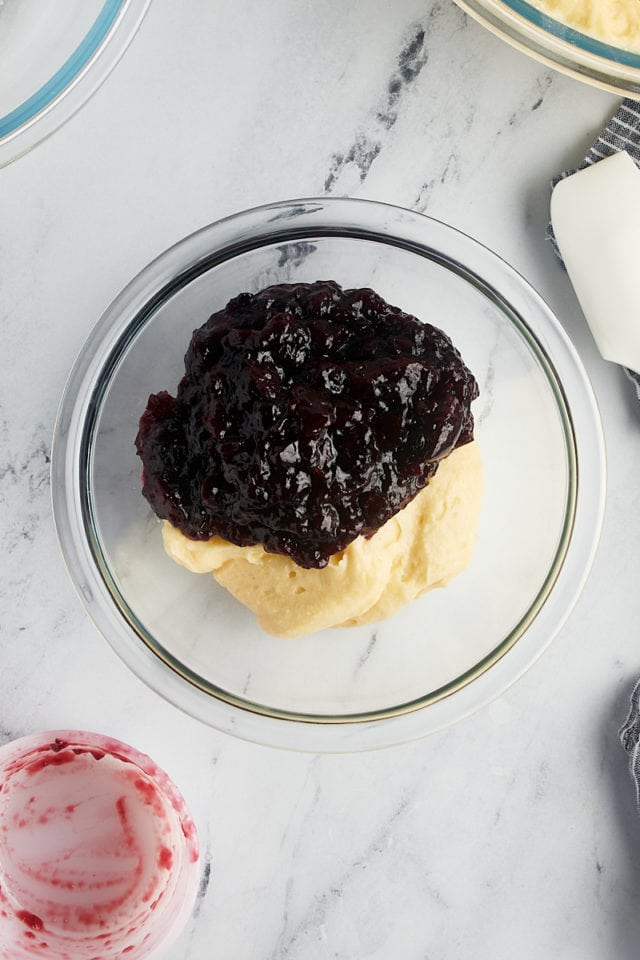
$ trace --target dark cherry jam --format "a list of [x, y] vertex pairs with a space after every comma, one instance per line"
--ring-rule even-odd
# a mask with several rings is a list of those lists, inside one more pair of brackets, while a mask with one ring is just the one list
[[435, 473], [439, 460], [473, 438], [473, 417], [469, 407], [479, 392], [475, 380], [446, 334], [390, 305], [370, 289], [343, 290], [331, 281], [270, 286], [257, 294], [241, 293], [194, 333], [185, 358], [185, 374], [174, 397], [164, 391], [150, 397], [135, 443], [143, 464], [143, 493], [157, 514], [197, 541], [217, 535], [239, 546], [261, 543], [267, 551], [290, 556], [299, 566], [319, 568], [360, 534], [370, 535], [411, 500]]

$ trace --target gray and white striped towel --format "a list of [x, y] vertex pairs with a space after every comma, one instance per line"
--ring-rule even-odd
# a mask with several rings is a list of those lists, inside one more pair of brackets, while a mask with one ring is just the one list
[[[627, 98], [621, 104], [617, 111], [603, 130], [589, 150], [583, 160], [575, 170], [568, 170], [562, 173], [552, 181], [552, 187], [562, 179], [615, 153], [624, 150], [629, 154], [640, 169], [640, 102]], [[638, 399], [640, 399], [640, 374], [623, 367], [630, 380], [634, 383]], [[547, 228], [547, 236], [553, 245], [556, 253], [560, 255], [550, 223]]]
[[640, 680], [634, 688], [631, 699], [631, 705], [628, 717], [620, 732], [620, 740], [629, 757], [631, 775], [635, 785], [637, 806], [640, 813]]

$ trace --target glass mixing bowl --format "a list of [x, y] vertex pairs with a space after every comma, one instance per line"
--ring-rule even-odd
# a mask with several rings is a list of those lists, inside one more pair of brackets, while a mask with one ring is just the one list
[[564, 73], [606, 90], [640, 100], [640, 55], [597, 40], [546, 15], [524, 0], [456, 0], [459, 6], [494, 33], [525, 53]]
[[[442, 223], [402, 209], [363, 200], [325, 199], [280, 203], [245, 212], [211, 225], [179, 242], [142, 271], [115, 300], [94, 329], [74, 366], [61, 404], [52, 453], [53, 505], [60, 541], [72, 577], [95, 623], [126, 664], [157, 692], [192, 715], [224, 731], [267, 744], [309, 751], [338, 751], [378, 747], [418, 737], [462, 717], [502, 691], [530, 665], [556, 634], [579, 594], [592, 560], [602, 520], [605, 485], [602, 431], [592, 391], [576, 352], [547, 306], [522, 277], [486, 248]], [[446, 330], [480, 383], [481, 396], [473, 405], [486, 485], [476, 553], [469, 568], [444, 589], [431, 592], [386, 621], [367, 627], [328, 630], [290, 642], [263, 634], [250, 614], [208, 576], [189, 573], [165, 556], [158, 522], [141, 494], [141, 468], [133, 442], [149, 393], [177, 387], [190, 334], [234, 295], [276, 283], [333, 279], [346, 287], [371, 286], [389, 302]]]
[[0, 4], [0, 167], [25, 153], [69, 119], [90, 97], [108, 75], [126, 49], [149, 6], [150, 0], [67, 0], [63, 3], [48, 3], [41, 0], [3, 0]]

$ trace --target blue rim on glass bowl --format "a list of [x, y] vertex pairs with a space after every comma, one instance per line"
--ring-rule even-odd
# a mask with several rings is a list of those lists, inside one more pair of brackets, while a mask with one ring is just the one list
[[[443, 223], [403, 209], [371, 201], [327, 198], [277, 203], [231, 216], [185, 238], [152, 262], [122, 291], [94, 328], [74, 365], [60, 405], [52, 453], [52, 495], [57, 532], [71, 576], [96, 626], [131, 670], [165, 699], [219, 730], [268, 745], [315, 752], [371, 749], [414, 739], [461, 719], [501, 693], [533, 663], [559, 631], [584, 585], [600, 535], [605, 491], [605, 457], [600, 419], [590, 384], [573, 346], [547, 305], [518, 273], [485, 247]], [[208, 576], [192, 574], [171, 562], [162, 548], [159, 524], [140, 492], [140, 465], [134, 446], [138, 420], [152, 391], [174, 390], [183, 371], [182, 360], [191, 332], [234, 295], [280, 282], [307, 282], [331, 278], [346, 287], [371, 286], [387, 300], [447, 331], [479, 381], [481, 394], [475, 405], [476, 432], [484, 462], [485, 492], [477, 548], [469, 568], [444, 589], [431, 592], [386, 621], [369, 627], [329, 630], [290, 642], [266, 636], [250, 614]]]
[[[31, 83], [31, 76], [8, 76], [4, 78], [5, 97], [0, 110], [0, 167], [5, 165], [29, 151], [63, 124], [89, 99], [107, 77], [127, 48], [147, 11], [151, 0], [92, 0], [79, 8], [77, 17], [68, 11], [64, 22], [59, 10], [45, 11], [40, 3], [33, 11], [28, 5], [8, 5], [0, 12], [3, 18], [4, 70], [8, 69], [7, 45], [11, 44], [16, 62], [27, 63], [31, 72], [35, 61], [42, 70], [43, 51], [49, 49], [51, 59], [46, 61], [47, 70]], [[45, 12], [57, 19], [61, 32], [44, 16]]]
[[640, 53], [614, 46], [579, 31], [551, 17], [524, 0], [456, 0], [459, 6], [493, 33], [528, 55], [568, 75], [614, 93], [640, 100]]

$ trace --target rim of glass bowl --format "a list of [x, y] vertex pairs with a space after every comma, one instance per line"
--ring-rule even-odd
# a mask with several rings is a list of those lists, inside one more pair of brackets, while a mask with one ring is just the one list
[[8, 113], [0, 117], [0, 168], [28, 152], [45, 139], [72, 117], [91, 97], [107, 77], [124, 53], [136, 32], [152, 0], [104, 0], [101, 10], [79, 45], [57, 71], [32, 95]]
[[[58, 413], [52, 451], [52, 492], [54, 517], [62, 551], [73, 582], [98, 629], [129, 668], [161, 696], [194, 717], [222, 731], [262, 744], [315, 752], [335, 752], [377, 748], [415, 739], [464, 717], [501, 693], [525, 672], [559, 631], [582, 589], [593, 560], [603, 518], [605, 483], [604, 443], [599, 415], [590, 383], [573, 346], [545, 302], [513, 268], [483, 245], [442, 222], [390, 205], [359, 199], [323, 198], [282, 202], [255, 208], [208, 225], [175, 244], [144, 268], [106, 310], [87, 340], [69, 376]], [[569, 479], [564, 527], [555, 559], [540, 592], [523, 618], [490, 655], [455, 681], [423, 698], [371, 714], [331, 717], [286, 713], [242, 700], [195, 677], [149, 637], [112, 582], [93, 521], [90, 482], [93, 436], [105, 392], [129, 344], [158, 306], [176, 290], [215, 265], [263, 245], [295, 241], [303, 237], [342, 236], [390, 244], [447, 266], [478, 288], [515, 324], [544, 370], [558, 405], [566, 439]]]
[[546, 15], [523, 0], [456, 0], [459, 6], [484, 26], [519, 50], [568, 75], [603, 89], [640, 100], [640, 54], [629, 52], [597, 40]]

